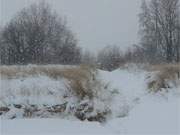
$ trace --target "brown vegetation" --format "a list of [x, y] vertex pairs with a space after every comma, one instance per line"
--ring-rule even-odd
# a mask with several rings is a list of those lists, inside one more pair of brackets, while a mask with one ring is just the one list
[[177, 80], [180, 80], [180, 64], [175, 64], [177, 65], [171, 64], [167, 64], [165, 65], [157, 65], [151, 66], [147, 68], [150, 72], [151, 71], [155, 72], [155, 78], [151, 80], [148, 84], [148, 88], [155, 92], [162, 90], [162, 88], [166, 89], [171, 87], [168, 82], [172, 82], [175, 86], [178, 85], [177, 82]]
[[15, 78], [33, 76], [44, 75], [54, 79], [63, 78], [67, 79], [69, 82], [70, 87], [67, 86], [70, 90], [75, 92], [75, 94], [81, 98], [88, 96], [90, 98], [92, 98], [93, 95], [92, 90], [89, 83], [93, 80], [95, 80], [95, 72], [96, 72], [95, 68], [84, 65], [71, 67], [51, 66], [37, 66], [34, 65], [30, 66], [0, 66], [0, 73], [2, 78], [6, 78], [10, 79]]

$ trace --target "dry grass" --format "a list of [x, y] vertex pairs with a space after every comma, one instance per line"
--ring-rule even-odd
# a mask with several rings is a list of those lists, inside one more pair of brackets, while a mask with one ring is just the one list
[[[33, 76], [42, 75], [46, 75], [52, 78], [57, 78], [58, 76], [61, 77], [62, 75], [62, 73], [65, 68], [61, 66], [42, 66], [31, 65], [27, 66], [0, 66], [0, 73], [2, 78], [5, 77], [10, 78], [8, 79], [22, 77]], [[72, 66], [71, 68], [73, 68]]]
[[162, 64], [160, 65], [149, 65], [151, 66], [147, 65], [149, 66], [145, 68], [148, 70], [151, 71], [161, 71], [165, 69], [178, 70], [180, 70], [180, 64]]
[[93, 96], [93, 91], [94, 93], [93, 88], [95, 86], [91, 86], [93, 85], [92, 82], [94, 83], [96, 81], [95, 77], [96, 71], [94, 68], [83, 65], [82, 65], [78, 68], [72, 68], [64, 69], [62, 72], [62, 76], [70, 81], [70, 87], [71, 85], [70, 89], [74, 91], [75, 90], [76, 95], [80, 97], [81, 98], [83, 98], [87, 96], [87, 97], [92, 98]]
[[177, 80], [180, 80], [180, 64], [175, 64], [177, 65], [172, 64], [169, 64], [165, 65], [156, 65], [148, 67], [148, 70], [151, 71], [155, 72], [156, 74], [155, 73], [155, 78], [149, 82], [148, 87], [150, 89], [154, 91], [155, 92], [162, 90], [162, 88], [166, 89], [171, 87], [168, 82], [172, 82], [175, 84], [173, 85], [178, 85], [177, 82]]
[[66, 67], [54, 65], [55, 66], [41, 66], [31, 65], [29, 66], [0, 66], [0, 72], [1, 78], [5, 78], [9, 79], [26, 77], [33, 76], [37, 76], [42, 75], [47, 76], [54, 79], [64, 78], [68, 80], [69, 82], [69, 86], [67, 86], [69, 90], [73, 91], [78, 96], [81, 98], [83, 98], [87, 96], [90, 98], [92, 98], [93, 94], [90, 84], [93, 80], [94, 79], [95, 81], [95, 75], [96, 71], [95, 68], [88, 66], [84, 65], [78, 66], [68, 66]]

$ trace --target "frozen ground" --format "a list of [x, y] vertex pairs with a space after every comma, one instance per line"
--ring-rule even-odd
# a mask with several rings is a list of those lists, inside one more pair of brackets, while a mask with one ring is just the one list
[[103, 124], [101, 124], [94, 122], [91, 123], [87, 122], [80, 122], [76, 120], [71, 119], [67, 120], [57, 119], [29, 119], [9, 120], [1, 119], [1, 135], [18, 134], [24, 135], [29, 134], [49, 134], [47, 135], [56, 134], [106, 134], [118, 134], [122, 135], [126, 134], [133, 135], [176, 135], [180, 134], [180, 87], [172, 89], [169, 93], [162, 92], [157, 94], [149, 94], [146, 89], [147, 79], [147, 72], [138, 70], [115, 70], [117, 71], [110, 72], [100, 71], [100, 76], [104, 81], [109, 83], [113, 87], [117, 89], [115, 91], [116, 95], [112, 102], [111, 107], [113, 115], [109, 118], [107, 122]]

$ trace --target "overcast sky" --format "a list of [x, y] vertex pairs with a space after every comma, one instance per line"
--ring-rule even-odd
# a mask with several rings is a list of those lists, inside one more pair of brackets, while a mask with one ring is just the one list
[[[87, 49], [94, 50], [98, 50], [106, 45], [110, 45], [114, 44], [118, 45], [122, 48], [126, 48], [126, 47], [138, 42], [138, 12], [139, 14], [141, 0], [45, 0], [50, 3], [55, 10], [61, 15], [66, 17], [68, 21], [68, 25], [70, 26], [74, 33], [76, 33], [79, 41], [79, 45]], [[22, 8], [28, 6], [29, 4], [39, 0], [1, 0], [0, 12], [1, 16], [0, 17], [1, 24], [5, 24], [14, 14]]]

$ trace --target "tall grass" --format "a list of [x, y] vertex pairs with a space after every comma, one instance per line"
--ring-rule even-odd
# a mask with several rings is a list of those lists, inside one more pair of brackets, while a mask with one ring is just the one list
[[69, 80], [70, 84], [69, 90], [70, 89], [75, 91], [76, 95], [82, 98], [86, 96], [91, 97], [93, 96], [92, 91], [89, 85], [90, 82], [94, 79], [95, 79], [95, 75], [97, 72], [95, 69], [95, 68], [84, 65], [78, 66], [66, 66], [66, 67], [54, 65], [55, 66], [41, 66], [31, 65], [29, 66], [0, 66], [0, 74], [2, 79], [5, 78], [9, 79], [18, 78], [23, 78], [33, 76], [42, 76], [40, 75], [47, 76], [53, 79], [64, 78], [68, 80]]
[[[164, 89], [170, 88], [173, 82], [174, 87], [175, 86], [179, 85], [180, 79], [180, 64], [167, 64], [165, 65], [155, 65], [148, 67], [148, 70], [152, 72], [154, 72], [154, 74], [155, 74], [153, 79], [148, 83], [148, 88], [153, 91], [156, 92], [161, 90]], [[171, 81], [171, 85], [170, 83]]]

